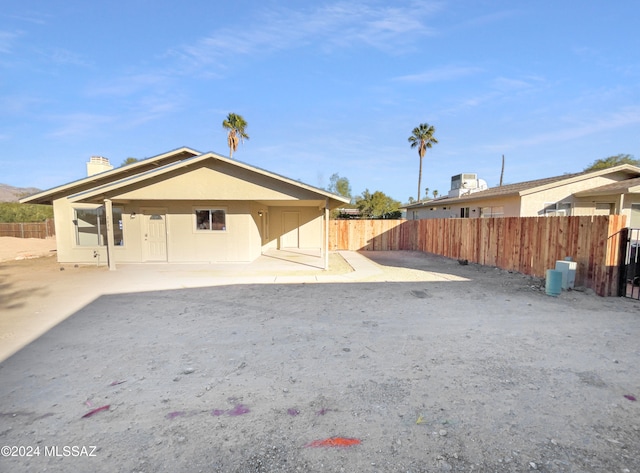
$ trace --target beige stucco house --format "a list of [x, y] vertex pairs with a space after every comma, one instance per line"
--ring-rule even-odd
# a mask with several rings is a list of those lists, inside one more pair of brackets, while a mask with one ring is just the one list
[[490, 188], [474, 174], [463, 174], [452, 177], [452, 185], [448, 195], [432, 200], [405, 206], [407, 219], [497, 217], [522, 217], [566, 215], [571, 216], [621, 214], [627, 215], [627, 221], [631, 227], [640, 227], [640, 167], [625, 164], [602, 170], [570, 174]]
[[113, 170], [104, 158], [93, 158], [87, 165], [89, 177], [23, 198], [21, 203], [53, 204], [57, 241], [57, 258], [62, 263], [102, 263], [115, 270], [116, 263], [136, 263], [157, 262], [182, 263], [251, 262], [268, 249], [302, 248], [319, 249], [324, 258], [324, 267], [328, 268], [328, 217], [331, 210], [347, 203], [348, 199], [259, 168], [209, 152], [203, 153], [184, 147]]

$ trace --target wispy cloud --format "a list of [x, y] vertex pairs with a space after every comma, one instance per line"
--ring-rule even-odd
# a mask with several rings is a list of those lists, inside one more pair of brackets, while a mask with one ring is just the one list
[[121, 121], [121, 124], [127, 127], [136, 127], [145, 123], [162, 118], [174, 113], [182, 108], [182, 103], [179, 97], [173, 96], [169, 98], [158, 96], [144, 98], [135, 104], [135, 108], [128, 113], [126, 118]]
[[264, 10], [255, 15], [250, 24], [241, 28], [225, 28], [205, 37], [193, 44], [174, 49], [171, 53], [199, 67], [212, 64], [222, 67], [233, 57], [256, 54], [262, 54], [295, 49], [313, 42], [324, 51], [347, 47], [366, 46], [390, 52], [397, 51], [398, 46], [434, 32], [426, 21], [432, 14], [440, 9], [440, 3], [419, 1], [402, 7], [372, 4], [365, 2], [339, 2], [306, 10], [295, 10], [284, 8]]
[[485, 147], [486, 150], [494, 152], [520, 148], [537, 146], [552, 143], [564, 142], [584, 138], [588, 136], [602, 133], [605, 131], [617, 129], [640, 124], [640, 107], [633, 107], [624, 109], [582, 124], [566, 127], [552, 131], [537, 134], [527, 137], [516, 139], [493, 145], [489, 145]]
[[503, 10], [495, 12], [478, 16], [465, 21], [461, 26], [469, 26], [473, 27], [478, 26], [485, 26], [492, 23], [501, 22], [506, 19], [516, 16], [525, 14], [525, 12], [513, 10]]
[[71, 66], [80, 66], [85, 67], [90, 66], [90, 63], [81, 56], [81, 55], [66, 49], [55, 47], [50, 48], [43, 48], [36, 51], [36, 53], [43, 57], [46, 62], [54, 65]]
[[115, 101], [123, 100], [122, 105], [125, 115], [116, 121], [120, 127], [133, 128], [148, 122], [165, 117], [181, 109], [186, 100], [184, 96], [172, 86], [173, 84], [172, 78], [161, 72], [159, 73], [144, 73], [127, 75], [115, 78], [108, 82], [92, 85], [86, 88], [84, 92], [87, 97], [102, 99], [106, 97]]
[[181, 109], [183, 104], [180, 97], [173, 96], [168, 98], [157, 96], [145, 96], [125, 108], [118, 108], [119, 112], [99, 114], [79, 112], [47, 117], [49, 121], [55, 123], [55, 127], [47, 136], [54, 138], [74, 138], [86, 136], [98, 136], [101, 129], [131, 129], [152, 121], [161, 119]]
[[476, 67], [448, 65], [418, 73], [401, 76], [399, 76], [393, 79], [394, 81], [420, 83], [427, 83], [447, 81], [458, 79], [464, 77], [481, 73], [484, 69]]
[[0, 53], [9, 54], [13, 51], [15, 40], [22, 34], [8, 31], [0, 31]]
[[466, 97], [456, 97], [455, 103], [447, 108], [442, 110], [442, 113], [450, 115], [459, 113], [460, 111], [481, 106], [491, 102], [495, 103], [506, 100], [511, 102], [516, 98], [522, 95], [531, 93], [547, 85], [545, 79], [537, 76], [528, 76], [521, 78], [497, 77], [488, 82], [484, 90], [478, 90], [477, 94]]
[[124, 97], [153, 88], [165, 86], [169, 80], [164, 74], [154, 72], [152, 73], [142, 73], [134, 74], [113, 78], [108, 82], [91, 85], [84, 92], [90, 96], [103, 96]]
[[520, 90], [530, 89], [536, 85], [545, 82], [542, 78], [538, 77], [516, 78], [502, 77], [498, 77], [493, 80], [493, 87], [498, 90], [506, 92], [510, 92]]
[[103, 128], [107, 125], [111, 125], [116, 122], [115, 118], [111, 116], [85, 113], [75, 113], [50, 117], [58, 126], [47, 136], [54, 138], [69, 138], [95, 134], [98, 129]]
[[25, 94], [13, 94], [1, 97], [0, 98], [0, 107], [5, 113], [18, 114], [29, 112], [46, 102], [46, 99], [40, 98], [36, 96]]
[[17, 20], [23, 22], [37, 24], [41, 25], [46, 24], [46, 19], [49, 16], [39, 12], [34, 12], [30, 11], [32, 12], [27, 12], [22, 14], [5, 15], [5, 17], [13, 20]]

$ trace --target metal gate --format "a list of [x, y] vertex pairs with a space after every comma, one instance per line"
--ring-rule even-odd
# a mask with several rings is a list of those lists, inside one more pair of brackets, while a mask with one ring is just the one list
[[640, 229], [626, 228], [626, 238], [622, 238], [622, 261], [620, 269], [620, 296], [636, 299], [640, 299]]

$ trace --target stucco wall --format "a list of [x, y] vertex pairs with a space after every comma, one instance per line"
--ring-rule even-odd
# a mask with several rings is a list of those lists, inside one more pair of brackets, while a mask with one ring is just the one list
[[[563, 202], [571, 204], [573, 208], [571, 214], [575, 216], [588, 215], [593, 215], [594, 205], [590, 202], [606, 202], [617, 203], [619, 196], [604, 197], [586, 200], [574, 198], [572, 195], [578, 192], [592, 189], [619, 181], [627, 177], [623, 174], [619, 173], [615, 173], [611, 175], [591, 177], [575, 182], [555, 187], [531, 194], [522, 197], [522, 216], [544, 216], [544, 212], [545, 204]], [[577, 201], [581, 204], [576, 205]]]
[[[172, 263], [201, 262], [205, 263], [226, 262], [249, 262], [260, 256], [263, 248], [281, 248], [283, 232], [283, 213], [288, 212], [297, 216], [299, 224], [297, 243], [300, 248], [322, 248], [322, 229], [323, 213], [316, 207], [290, 206], [267, 206], [251, 201], [222, 201], [168, 202], [148, 201], [120, 204], [116, 201], [112, 205], [117, 208], [123, 208], [122, 223], [125, 244], [114, 247], [115, 263], [139, 263], [149, 260], [146, 236], [149, 215], [157, 214], [165, 218], [166, 244], [166, 261]], [[58, 251], [58, 261], [64, 263], [107, 264], [107, 246], [79, 246], [76, 241], [74, 217], [74, 208], [95, 208], [99, 205], [71, 204], [64, 198], [54, 202], [54, 206]], [[195, 209], [225, 209], [226, 227], [225, 231], [204, 231], [195, 229]]]
[[264, 245], [265, 248], [274, 248], [279, 249], [283, 247], [284, 217], [285, 212], [297, 214], [300, 226], [298, 235], [299, 245], [300, 248], [322, 248], [323, 244], [322, 240], [323, 232], [322, 234], [323, 212], [317, 207], [283, 206], [271, 206], [269, 210], [268, 238]]
[[520, 216], [525, 217], [544, 216], [546, 207], [550, 204], [565, 203], [571, 206], [570, 215], [579, 216], [585, 216], [598, 214], [595, 208], [595, 203], [612, 203], [613, 213], [621, 213], [630, 218], [631, 213], [630, 209], [632, 203], [639, 203], [633, 195], [626, 196], [620, 209], [620, 195], [604, 195], [587, 198], [575, 198], [573, 194], [617, 182], [629, 178], [626, 173], [614, 173], [609, 175], [589, 177], [570, 183], [566, 183], [520, 197], [516, 195], [501, 197], [486, 198], [481, 200], [460, 201], [433, 203], [427, 203], [424, 207], [417, 209], [409, 209], [407, 213], [407, 219], [414, 219], [414, 212], [417, 219], [432, 218], [450, 218], [460, 217], [462, 207], [470, 207], [469, 217], [473, 218], [481, 215], [480, 210], [485, 207], [503, 207], [504, 211], [503, 216], [508, 217]]
[[[122, 219], [114, 224], [123, 231], [123, 244], [114, 247], [115, 262], [139, 262], [154, 261], [181, 262], [248, 262], [258, 257], [264, 248], [296, 247], [301, 248], [323, 248], [322, 226], [325, 206], [328, 200], [335, 207], [339, 202], [311, 189], [222, 160], [203, 160], [187, 166], [161, 170], [156, 174], [131, 176], [112, 188], [108, 186], [98, 187], [91, 192], [75, 193], [72, 198], [96, 204], [71, 204], [66, 198], [53, 202], [59, 250], [58, 257], [60, 262], [107, 264], [107, 246], [82, 246], [77, 243], [73, 208], [87, 207], [98, 208], [107, 195], [115, 209], [123, 209]], [[224, 228], [209, 229], [199, 228], [196, 222], [196, 210], [225, 211]], [[87, 229], [85, 235], [90, 239], [91, 222], [89, 217], [79, 223]], [[295, 221], [295, 231], [284, 226], [290, 227]]]
[[[56, 232], [57, 258], [60, 263], [83, 263], [106, 264], [107, 258], [106, 248], [95, 246], [80, 247], [76, 243], [76, 239], [74, 219], [74, 209], [66, 199], [58, 199], [53, 202]], [[97, 208], [97, 205], [78, 204], [74, 207], [81, 208]]]
[[[448, 204], [443, 203], [439, 204], [426, 205], [417, 212], [418, 219], [457, 218], [461, 216], [461, 209], [469, 207], [469, 217], [472, 218], [480, 217], [482, 208], [487, 207], [497, 208], [502, 206], [505, 217], [510, 217], [519, 216], [520, 208], [519, 197], [514, 196], [510, 197], [499, 197], [483, 200], [481, 203], [477, 201], [465, 201]], [[407, 211], [408, 216], [415, 210], [413, 209]], [[434, 208], [434, 210], [429, 209]]]

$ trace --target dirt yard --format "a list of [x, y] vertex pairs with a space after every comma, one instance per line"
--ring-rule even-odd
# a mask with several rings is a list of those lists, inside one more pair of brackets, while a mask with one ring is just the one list
[[[416, 253], [365, 253], [383, 269], [381, 274], [353, 283], [295, 284], [249, 284], [109, 294], [87, 302], [70, 317], [0, 364], [0, 446], [0, 471], [193, 472], [472, 472], [640, 472], [640, 391], [640, 302], [572, 291], [553, 298], [545, 294], [540, 281], [508, 272]], [[12, 291], [29, 290], [40, 277], [49, 282], [75, 274], [87, 278], [81, 268], [39, 272], [37, 261], [12, 262], [1, 283]], [[32, 278], [16, 278], [21, 264], [31, 265]], [[6, 290], [2, 313], [11, 311]]]
[[20, 261], [26, 259], [38, 258], [55, 254], [56, 244], [55, 238], [40, 239], [32, 238], [25, 239], [9, 237], [0, 237], [0, 262], [11, 261]]

